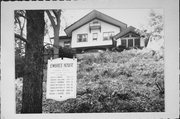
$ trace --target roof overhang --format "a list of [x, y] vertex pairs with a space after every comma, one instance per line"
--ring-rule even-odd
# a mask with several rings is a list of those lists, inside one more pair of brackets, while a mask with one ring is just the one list
[[98, 19], [111, 24], [116, 26], [120, 27], [122, 31], [126, 29], [127, 28], [127, 24], [126, 24], [111, 17], [100, 12], [96, 10], [93, 10], [93, 11], [83, 17], [71, 25], [69, 26], [64, 30], [68, 36], [71, 36], [72, 35], [72, 31], [73, 31], [82, 26], [95, 19]]
[[[68, 40], [72, 38], [68, 36], [59, 36], [59, 40]], [[49, 38], [52, 39], [54, 39], [54, 37]]]
[[133, 33], [138, 34], [136, 35], [140, 35], [136, 30], [136, 28], [132, 26], [129, 26], [128, 28], [121, 32], [115, 35], [114, 38], [116, 39], [120, 38], [128, 33], [132, 32]]

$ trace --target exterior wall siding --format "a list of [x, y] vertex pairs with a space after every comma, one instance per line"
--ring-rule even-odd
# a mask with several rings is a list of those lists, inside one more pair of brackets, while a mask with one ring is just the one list
[[145, 47], [145, 39], [141, 38], [140, 39], [140, 45], [141, 47]]
[[[102, 21], [98, 20], [100, 22], [101, 26], [101, 30], [99, 29], [91, 30], [91, 31], [90, 33], [89, 27], [89, 23], [86, 24], [77, 29], [72, 32], [72, 36], [71, 47], [74, 48], [88, 47], [95, 46], [111, 45], [112, 45], [112, 40], [103, 40], [103, 33], [106, 32], [114, 32], [114, 35], [120, 32], [120, 28], [116, 26], [112, 25]], [[77, 35], [79, 34], [88, 34], [88, 38], [87, 42], [77, 42]], [[98, 34], [98, 38], [97, 40], [93, 40], [93, 33], [97, 33]]]

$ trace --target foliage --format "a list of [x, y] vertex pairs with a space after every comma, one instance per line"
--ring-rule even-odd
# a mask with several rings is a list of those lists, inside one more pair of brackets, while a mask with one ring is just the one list
[[23, 78], [18, 78], [15, 80], [15, 84], [16, 96], [16, 113], [20, 113], [21, 112], [22, 104], [22, 84]]
[[164, 38], [163, 28], [164, 26], [163, 21], [163, 17], [162, 13], [158, 12], [154, 10], [151, 10], [149, 14], [149, 21], [148, 26], [143, 26], [141, 30], [137, 30], [137, 33], [138, 31], [141, 35], [142, 36], [143, 36], [145, 40], [145, 44], [146, 46], [148, 42], [148, 44], [149, 48], [153, 49], [154, 45], [151, 46], [152, 43], [157, 42], [155, 43], [156, 45], [158, 41], [160, 44], [158, 45], [161, 45], [156, 47], [165, 47], [163, 46]]
[[66, 47], [60, 47], [59, 50], [59, 57], [73, 58], [74, 55], [75, 57], [75, 51], [74, 53], [73, 49]]
[[151, 37], [149, 36], [155, 37], [159, 37], [159, 39], [161, 38], [163, 34], [162, 35], [163, 29], [163, 18], [162, 14], [157, 12], [153, 10], [151, 10], [149, 14], [149, 21], [148, 26], [143, 26], [142, 30], [139, 31], [139, 33], [140, 33], [144, 36]]
[[149, 32], [155, 37], [159, 37], [159, 40], [162, 36], [163, 26], [163, 18], [162, 14], [156, 13], [155, 11], [151, 11], [149, 15], [150, 18], [149, 25], [151, 28]]
[[[145, 49], [139, 50], [133, 49], [128, 51], [118, 52], [113, 52], [107, 51], [102, 53], [90, 54], [82, 54], [82, 57], [78, 56], [77, 87], [77, 98], [73, 99], [69, 99], [64, 101], [57, 101], [49, 99], [46, 99], [45, 95], [46, 93], [46, 80], [44, 80], [43, 87], [43, 113], [73, 113], [110, 112], [160, 112], [164, 111], [164, 58], [162, 54]], [[43, 77], [46, 78], [46, 75]]]

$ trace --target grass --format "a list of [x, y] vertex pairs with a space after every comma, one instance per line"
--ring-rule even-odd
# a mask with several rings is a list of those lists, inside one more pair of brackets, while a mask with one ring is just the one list
[[[46, 99], [45, 95], [46, 93], [46, 71], [45, 71], [43, 87], [43, 113], [76, 113], [109, 112], [163, 112], [165, 107], [164, 102], [164, 60], [163, 56], [161, 52], [157, 52], [155, 53], [146, 49], [140, 50], [133, 50], [124, 51], [120, 53], [118, 52], [112, 52], [108, 51], [94, 55], [92, 53], [88, 54], [83, 54], [78, 56], [77, 86], [77, 97], [74, 99], [70, 99], [63, 101], [57, 101], [49, 99]], [[18, 100], [17, 103], [17, 111], [20, 107], [21, 97], [20, 91], [16, 91]]]

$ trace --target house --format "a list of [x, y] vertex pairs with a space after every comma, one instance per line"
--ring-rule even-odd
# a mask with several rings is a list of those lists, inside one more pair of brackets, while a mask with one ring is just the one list
[[77, 50], [75, 51], [80, 52], [93, 49], [105, 49], [103, 50], [111, 49], [114, 47], [121, 45], [125, 47], [136, 47], [134, 46], [140, 47], [144, 47], [144, 41], [140, 39], [140, 34], [136, 33], [135, 28], [131, 26], [127, 28], [127, 24], [124, 23], [111, 17], [96, 10], [93, 10], [93, 11], [83, 17], [71, 25], [69, 26], [64, 30], [67, 35], [68, 36], [61, 36], [60, 39], [60, 46], [64, 47], [65, 46], [71, 47], [71, 48]]
[[117, 42], [117, 46], [124, 46], [125, 48], [129, 48], [134, 47], [132, 48], [136, 47], [138, 48], [143, 47], [145, 46], [145, 42], [143, 38], [141, 38], [139, 33], [136, 32], [136, 28], [132, 26], [130, 26], [123, 31], [115, 35], [114, 38]]
[[71, 37], [65, 36], [59, 36], [59, 46], [62, 47], [70, 48], [71, 46]]

